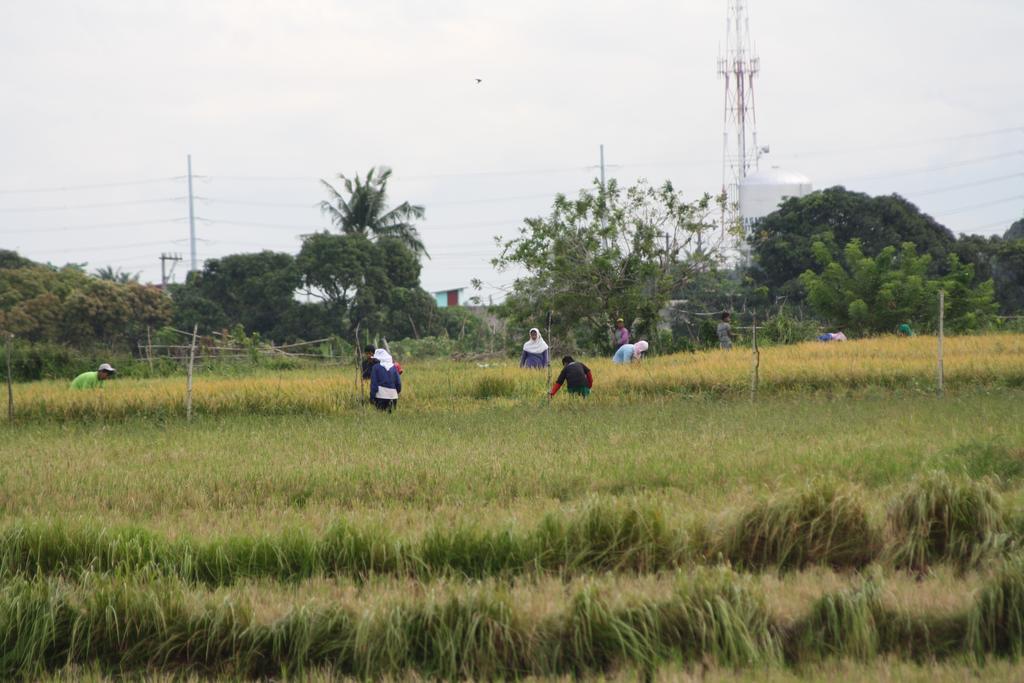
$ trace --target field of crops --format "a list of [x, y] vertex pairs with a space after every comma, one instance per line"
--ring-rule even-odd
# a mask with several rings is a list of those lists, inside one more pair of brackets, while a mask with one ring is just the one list
[[588, 402], [562, 395], [547, 404], [542, 373], [437, 361], [409, 364], [399, 411], [390, 416], [361, 408], [353, 370], [306, 371], [239, 378], [196, 377], [196, 420], [183, 420], [181, 379], [118, 381], [93, 394], [74, 394], [58, 383], [15, 385], [17, 420], [0, 428], [0, 679], [109, 680], [125, 675], [155, 678], [419, 679], [796, 680], [1022, 680], [1024, 667], [1024, 337], [1004, 335], [946, 339], [946, 396], [935, 397], [935, 339], [884, 340], [763, 349], [757, 402], [750, 401], [750, 351], [670, 356], [625, 368], [594, 360], [595, 394]]
[[[824, 344], [815, 342], [791, 346], [768, 347], [761, 350], [758, 369], [760, 394], [846, 393], [873, 389], [934, 390], [936, 383], [936, 339], [927, 337], [904, 339], [890, 337], [843, 343]], [[367, 388], [360, 385], [354, 368], [337, 367], [313, 371], [284, 371], [270, 376], [240, 377], [197, 376], [194, 389], [193, 407], [198, 415], [306, 414], [311, 415], [337, 415], [366, 408], [360, 397]], [[748, 349], [737, 349], [730, 353], [716, 351], [655, 357], [639, 365], [616, 366], [606, 359], [584, 359], [595, 373], [594, 403], [618, 403], [653, 398], [736, 397], [750, 394], [753, 356]], [[465, 411], [479, 408], [479, 399], [540, 404], [546, 389], [546, 373], [520, 371], [513, 362], [479, 364], [429, 361], [406, 363], [404, 402], [415, 410]], [[23, 418], [71, 420], [99, 417], [175, 416], [184, 414], [185, 378], [167, 378], [148, 380], [116, 380], [99, 392], [69, 392], [65, 381], [34, 382], [16, 388], [15, 413]], [[973, 387], [1024, 387], [1024, 335], [1003, 334], [946, 339], [944, 359], [946, 386], [952, 390]]]

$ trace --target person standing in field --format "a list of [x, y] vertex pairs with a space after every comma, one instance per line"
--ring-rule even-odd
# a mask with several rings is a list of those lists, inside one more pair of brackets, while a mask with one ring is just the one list
[[590, 394], [593, 384], [593, 378], [591, 370], [581, 362], [576, 361], [569, 355], [562, 358], [563, 368], [549, 392], [549, 397], [554, 397], [565, 383], [567, 386], [567, 391], [571, 394], [586, 398]]
[[721, 322], [718, 324], [716, 332], [720, 344], [720, 348], [724, 350], [731, 350], [735, 336], [731, 329], [731, 314], [728, 312], [724, 312], [721, 317]]
[[374, 363], [375, 363], [374, 356], [376, 349], [373, 345], [366, 345], [364, 348], [364, 357], [361, 366], [361, 375], [363, 380], [369, 380]]
[[626, 327], [622, 318], [618, 318], [616, 321], [615, 328], [613, 331], [613, 347], [617, 350], [623, 346], [629, 344], [630, 340], [630, 332]]
[[626, 344], [619, 348], [614, 355], [612, 361], [616, 364], [623, 364], [639, 360], [648, 349], [649, 345], [647, 341], [641, 340], [633, 344]]
[[371, 401], [376, 408], [382, 411], [389, 412], [393, 411], [397, 404], [399, 396], [402, 390], [402, 383], [400, 374], [390, 354], [384, 349], [376, 349], [373, 356], [373, 362], [370, 374], [370, 393]]
[[529, 332], [529, 339], [524, 343], [520, 361], [520, 368], [538, 369], [547, 368], [549, 364], [549, 348], [542, 336], [538, 328], [531, 328]]
[[91, 389], [102, 388], [102, 383], [116, 374], [116, 370], [108, 363], [104, 363], [99, 366], [98, 371], [80, 373], [70, 384], [70, 389]]

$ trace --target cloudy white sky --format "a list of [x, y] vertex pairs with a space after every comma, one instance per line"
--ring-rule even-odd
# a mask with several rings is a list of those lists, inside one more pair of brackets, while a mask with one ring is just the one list
[[[324, 197], [316, 180], [385, 164], [395, 169], [391, 198], [424, 204], [428, 215], [420, 230], [433, 257], [424, 267], [423, 285], [430, 290], [463, 286], [475, 277], [497, 286], [510, 278], [490, 269], [494, 235], [512, 235], [523, 216], [542, 215], [556, 192], [574, 193], [595, 177], [599, 143], [605, 145], [608, 173], [621, 181], [670, 179], [692, 197], [721, 185], [722, 87], [714, 68], [725, 24], [726, 0], [397, 1], [231, 0], [2, 0], [0, 18], [0, 243], [36, 260], [119, 266], [158, 281], [160, 252], [188, 252], [185, 159], [193, 156], [200, 259], [265, 248], [297, 252], [298, 235], [327, 226], [314, 204]], [[759, 138], [773, 150], [763, 163], [801, 171], [819, 188], [838, 184], [875, 194], [899, 192], [955, 231], [996, 234], [1024, 213], [1024, 4], [1018, 0], [749, 0], [751, 29], [763, 64], [756, 92]]]

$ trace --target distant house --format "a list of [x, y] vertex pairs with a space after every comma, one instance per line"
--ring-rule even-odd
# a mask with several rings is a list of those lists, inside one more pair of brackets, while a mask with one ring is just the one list
[[433, 292], [435, 297], [436, 303], [439, 308], [453, 307], [457, 307], [461, 305], [462, 293], [465, 288], [453, 289]]

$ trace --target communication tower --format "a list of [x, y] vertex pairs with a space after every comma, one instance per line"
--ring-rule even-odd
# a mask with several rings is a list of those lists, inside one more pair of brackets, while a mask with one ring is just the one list
[[723, 170], [722, 190], [728, 199], [728, 208], [722, 218], [723, 237], [727, 226], [734, 224], [738, 218], [739, 190], [744, 178], [751, 172], [757, 170], [761, 150], [757, 144], [756, 116], [754, 92], [754, 81], [760, 70], [760, 61], [751, 44], [746, 0], [727, 0], [726, 39], [724, 53], [718, 58], [718, 73], [724, 79]]

